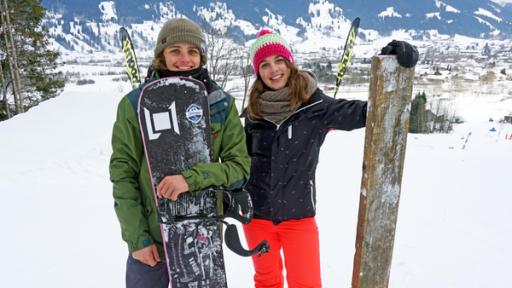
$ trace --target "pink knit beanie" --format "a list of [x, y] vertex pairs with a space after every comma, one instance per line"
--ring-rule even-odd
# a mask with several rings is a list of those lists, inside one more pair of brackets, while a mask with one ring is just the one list
[[257, 39], [252, 43], [250, 51], [253, 64], [253, 68], [256, 76], [258, 76], [259, 64], [266, 58], [270, 56], [278, 55], [284, 57], [292, 63], [294, 63], [293, 57], [291, 53], [290, 49], [287, 43], [280, 35], [272, 33], [271, 30], [263, 29], [256, 35]]

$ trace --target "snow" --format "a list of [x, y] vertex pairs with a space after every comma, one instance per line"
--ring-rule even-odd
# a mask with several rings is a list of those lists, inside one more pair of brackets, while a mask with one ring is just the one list
[[459, 10], [452, 6], [441, 1], [437, 0], [435, 0], [435, 4], [438, 9], [441, 9], [441, 7], [444, 7], [446, 12], [456, 13], [460, 13], [460, 10]]
[[[343, 10], [328, 1], [323, 0], [309, 4], [308, 9], [309, 20], [305, 20], [301, 17], [297, 20], [297, 24], [303, 26], [305, 31], [303, 39], [297, 39], [300, 41], [292, 42], [292, 47], [296, 47], [298, 51], [309, 53], [317, 55], [319, 49], [325, 50], [326, 53], [332, 52], [337, 58], [341, 51], [336, 52], [338, 49], [343, 48], [346, 38], [351, 26], [352, 21], [343, 16]], [[375, 39], [379, 33], [371, 34], [376, 31], [365, 30], [363, 33], [367, 32], [367, 39]]]
[[491, 0], [491, 1], [499, 4], [503, 6], [507, 4], [508, 4], [512, 3], [512, 0]]
[[[308, 9], [308, 14], [310, 17], [310, 24], [306, 25], [306, 35], [309, 40], [317, 34], [323, 34], [324, 38], [331, 38], [324, 35], [334, 36], [342, 39], [345, 37], [351, 26], [351, 20], [349, 20], [343, 16], [343, 10], [331, 3], [324, 1], [320, 1], [317, 3], [310, 3]], [[304, 21], [301, 17], [300, 21]], [[323, 33], [318, 33], [319, 30]]]
[[[163, 24], [165, 21], [165, 19], [181, 18], [185, 16], [178, 11], [177, 11], [173, 3], [171, 2], [159, 2], [159, 8], [158, 10], [160, 14], [160, 24]], [[163, 26], [162, 25], [158, 25], [159, 29]], [[158, 31], [160, 30], [155, 30]]]
[[226, 3], [216, 2], [218, 3], [210, 3], [209, 7], [194, 7], [197, 11], [198, 15], [204, 18], [206, 22], [210, 24], [213, 28], [225, 34], [228, 28], [236, 19], [235, 15], [232, 10], [228, 9]]
[[504, 21], [500, 18], [496, 16], [491, 12], [482, 8], [479, 8], [478, 10], [473, 13], [476, 15], [480, 15], [485, 16], [492, 19], [497, 20], [495, 21], [500, 22]]
[[402, 15], [401, 15], [393, 9], [395, 8], [393, 7], [387, 7], [385, 11], [382, 11], [382, 12], [378, 14], [378, 17], [385, 19], [383, 18], [387, 17], [395, 17], [402, 18]]
[[117, 20], [117, 14], [114, 1], [105, 1], [100, 3], [98, 6], [102, 14], [102, 18], [101, 16], [103, 22], [109, 22], [107, 21]]
[[274, 13], [267, 8], [266, 11], [267, 15], [262, 17], [262, 19], [272, 31], [276, 31], [279, 35], [286, 39], [291, 43], [301, 40], [297, 35], [300, 30], [296, 27], [285, 25], [283, 16]]
[[478, 22], [486, 25], [491, 29], [489, 30], [493, 30], [493, 32], [494, 32], [498, 31], [495, 26], [494, 26], [490, 23], [487, 21], [482, 19], [482, 18], [475, 16], [474, 16], [478, 21]]
[[448, 5], [446, 5], [446, 10], [447, 12], [456, 13], [461, 13], [461, 11], [457, 9], [452, 6]]
[[[113, 208], [112, 190], [108, 172], [111, 131], [118, 101], [130, 90], [129, 82], [112, 82], [112, 76], [102, 76], [97, 71], [122, 71], [122, 67], [67, 66], [70, 71], [80, 71], [95, 81], [94, 85], [79, 86], [68, 84], [61, 96], [42, 103], [24, 114], [0, 123], [2, 157], [0, 164], [2, 203], [0, 226], [4, 230], [0, 244], [3, 248], [1, 267], [0, 287], [124, 287], [124, 275], [127, 252]], [[512, 125], [487, 121], [491, 116], [495, 121], [512, 112], [512, 82], [504, 81], [494, 85], [469, 84], [464, 87], [419, 86], [414, 89], [432, 95], [446, 91], [438, 96], [451, 105], [466, 122], [455, 126], [453, 133], [428, 135], [410, 134], [408, 138], [398, 219], [389, 287], [443, 288], [482, 287], [504, 288], [510, 286], [509, 278], [512, 234], [512, 213], [509, 174], [512, 161], [512, 140], [505, 140], [512, 132]], [[349, 287], [351, 281], [363, 154], [364, 128], [349, 132], [333, 131], [328, 134], [321, 151], [317, 175], [318, 223], [320, 232], [323, 287]], [[229, 287], [250, 287], [253, 270], [250, 259], [238, 257], [224, 247]], [[343, 87], [340, 92], [343, 97], [354, 99], [367, 99], [368, 85]], [[462, 149], [469, 132], [471, 137]]]
[[426, 15], [425, 13], [426, 19], [437, 18], [440, 20], [441, 20], [440, 13], [438, 12], [434, 12], [430, 13], [426, 13]]
[[212, 3], [207, 7], [199, 7], [195, 6], [193, 10], [197, 11], [198, 15], [202, 17], [216, 30], [224, 34], [232, 26], [239, 27], [241, 31], [247, 34], [255, 34], [259, 31], [253, 24], [248, 21], [236, 18], [236, 16], [232, 10], [228, 8], [227, 4], [218, 2], [216, 3]]

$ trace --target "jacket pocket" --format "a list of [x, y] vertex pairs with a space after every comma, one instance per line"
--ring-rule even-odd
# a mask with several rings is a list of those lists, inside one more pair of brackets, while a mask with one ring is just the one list
[[210, 124], [211, 128], [211, 134], [213, 138], [212, 140], [213, 140], [217, 137], [220, 132], [221, 128], [222, 125], [219, 123], [212, 123]]

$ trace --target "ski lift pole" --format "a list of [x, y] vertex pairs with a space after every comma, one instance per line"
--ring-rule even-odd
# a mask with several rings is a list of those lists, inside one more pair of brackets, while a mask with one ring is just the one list
[[360, 197], [352, 283], [352, 288], [373, 288], [388, 287], [398, 210], [409, 122], [410, 108], [414, 74], [414, 68], [404, 68], [399, 66], [395, 56], [379, 55], [372, 58], [368, 111], [366, 125], [362, 180]]

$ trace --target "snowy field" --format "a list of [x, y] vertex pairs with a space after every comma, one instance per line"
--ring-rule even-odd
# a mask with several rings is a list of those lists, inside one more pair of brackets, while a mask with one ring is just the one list
[[[2, 259], [0, 266], [0, 287], [124, 287], [125, 263], [127, 252], [114, 211], [111, 185], [108, 174], [111, 130], [118, 101], [130, 90], [127, 82], [112, 82], [112, 76], [89, 76], [97, 82], [93, 85], [79, 86], [69, 84], [61, 96], [42, 103], [24, 114], [0, 123], [0, 187], [1, 203], [0, 216]], [[503, 82], [502, 87], [489, 93], [482, 93], [477, 86], [441, 95], [466, 122], [456, 126], [453, 133], [444, 135], [409, 135], [390, 283], [391, 288], [471, 288], [484, 287], [503, 288], [510, 287], [510, 267], [512, 235], [512, 182], [509, 178], [512, 159], [512, 140], [505, 140], [506, 135], [512, 135], [512, 125], [489, 122], [489, 118], [499, 119], [512, 111], [512, 82]], [[318, 221], [320, 226], [322, 270], [324, 287], [350, 287], [354, 249], [364, 136], [364, 129], [350, 132], [333, 131], [328, 136], [322, 149], [317, 175], [318, 191]], [[239, 258], [225, 248], [229, 286], [233, 288], [252, 287], [252, 264], [249, 258]], [[348, 98], [367, 99], [367, 87], [344, 87], [341, 94]], [[469, 132], [470, 137], [464, 150], [463, 146]]]

